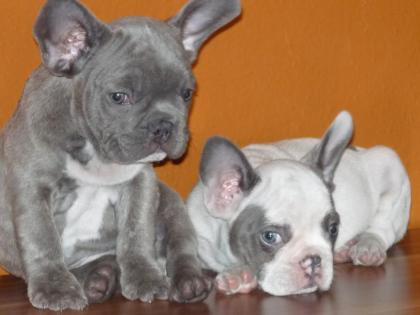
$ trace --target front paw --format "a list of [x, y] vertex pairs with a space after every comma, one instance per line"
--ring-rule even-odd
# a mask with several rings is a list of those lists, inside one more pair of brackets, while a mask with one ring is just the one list
[[369, 266], [377, 266], [381, 265], [385, 262], [386, 258], [386, 247], [382, 240], [377, 237], [376, 235], [368, 233], [364, 233], [358, 236], [356, 244], [351, 247], [349, 254], [352, 260], [354, 265]]
[[204, 300], [208, 296], [211, 291], [212, 287], [212, 279], [203, 275], [201, 271], [187, 270], [189, 271], [180, 272], [174, 276], [172, 280], [172, 284], [170, 294], [170, 299], [177, 302], [182, 303], [189, 303], [198, 302]]
[[28, 283], [28, 294], [31, 304], [35, 307], [41, 309], [49, 309], [55, 311], [61, 311], [66, 309], [81, 310], [87, 306], [88, 302], [80, 285], [74, 276], [69, 271], [64, 271], [62, 272], [51, 272], [42, 276], [38, 276]]
[[352, 257], [350, 255], [350, 251], [355, 244], [357, 243], [357, 239], [351, 239], [351, 240], [347, 242], [341, 247], [336, 250], [335, 250], [333, 259], [335, 264], [336, 262], [337, 264], [341, 263], [345, 263], [350, 262], [352, 261]]
[[216, 282], [216, 287], [218, 291], [228, 295], [239, 293], [245, 294], [250, 292], [258, 286], [257, 278], [250, 268], [246, 266], [240, 266], [242, 267], [233, 268], [224, 272], [218, 274], [215, 280]]
[[139, 300], [146, 303], [150, 303], [156, 299], [165, 300], [168, 298], [168, 283], [166, 277], [161, 274], [158, 270], [154, 269], [143, 269], [139, 269], [128, 273], [122, 271], [121, 278], [121, 288], [123, 296], [130, 300]]

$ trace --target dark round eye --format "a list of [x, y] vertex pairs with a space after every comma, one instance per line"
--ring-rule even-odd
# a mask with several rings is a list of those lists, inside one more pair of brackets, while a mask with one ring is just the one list
[[193, 90], [188, 88], [184, 89], [183, 89], [181, 95], [184, 101], [187, 102], [191, 100], [193, 95]]
[[281, 243], [281, 238], [280, 234], [274, 231], [265, 231], [261, 233], [261, 239], [265, 244], [270, 245], [274, 245], [279, 243], [280, 241]]
[[128, 95], [126, 93], [118, 92], [114, 92], [116, 93], [111, 93], [111, 99], [113, 103], [120, 105], [126, 105], [130, 104], [130, 100]]
[[329, 234], [334, 237], [337, 236], [338, 232], [338, 225], [334, 223], [335, 224], [331, 224], [329, 227]]

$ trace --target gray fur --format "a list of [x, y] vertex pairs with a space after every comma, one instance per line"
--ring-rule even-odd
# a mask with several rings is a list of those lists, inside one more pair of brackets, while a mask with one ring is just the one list
[[246, 192], [251, 190], [257, 184], [259, 180], [258, 176], [253, 169], [243, 153], [232, 143], [222, 137], [215, 136], [208, 140], [203, 150], [200, 165], [200, 177], [204, 184], [208, 184], [215, 175], [216, 177], [228, 172], [233, 171], [237, 172], [240, 178], [239, 187], [242, 191]]
[[206, 278], [202, 281], [198, 275], [200, 275], [200, 266], [198, 261], [197, 242], [193, 226], [191, 222], [184, 204], [176, 193], [164, 184], [160, 183], [159, 188], [160, 190], [161, 200], [158, 211], [158, 225], [160, 228], [157, 232], [157, 239], [161, 240], [157, 245], [158, 249], [158, 253], [164, 254], [163, 257], [166, 257], [166, 266], [167, 274], [173, 281], [173, 286], [171, 290], [171, 299], [179, 302], [198, 301], [206, 297], [212, 288], [212, 282]]
[[[340, 217], [338, 213], [335, 209], [333, 209], [325, 216], [321, 223], [326, 239], [330, 240], [333, 250], [338, 235], [338, 231], [340, 223]], [[335, 230], [331, 230], [333, 226], [335, 228], [337, 232], [335, 233], [334, 234]]]
[[[84, 291], [90, 275], [95, 275], [93, 262], [88, 265], [90, 272], [71, 273], [64, 259], [61, 244], [61, 232], [66, 225], [65, 212], [74, 204], [76, 187], [84, 184], [70, 180], [66, 174], [68, 161], [83, 168], [96, 159], [103, 165], [133, 165], [160, 150], [170, 159], [180, 158], [185, 150], [189, 139], [187, 123], [191, 99], [184, 96], [195, 87], [195, 80], [191, 70], [191, 54], [196, 55], [200, 45], [216, 30], [237, 16], [239, 11], [239, 0], [211, 1], [211, 7], [201, 5], [202, 0], [192, 0], [175, 18], [183, 23], [168, 23], [144, 17], [120, 19], [109, 26], [101, 22], [76, 0], [49, 0], [41, 12], [33, 30], [42, 54], [43, 63], [29, 78], [16, 111], [0, 136], [0, 263], [11, 273], [27, 280], [29, 299], [35, 307], [55, 310], [84, 308], [88, 300]], [[99, 241], [77, 244], [78, 253], [70, 261], [91, 252], [114, 246], [122, 293], [125, 297], [149, 302], [158, 297], [167, 297], [169, 288], [165, 274], [159, 269], [155, 249], [156, 216], [162, 195], [152, 165], [146, 165], [131, 179], [111, 187], [118, 195], [117, 202], [109, 204], [104, 216]], [[176, 278], [175, 283], [187, 282], [187, 289], [195, 290], [191, 296], [171, 286], [175, 300], [192, 301], [204, 298], [207, 294], [206, 281], [197, 267], [183, 278], [183, 273], [179, 269], [188, 264], [195, 265], [194, 233], [187, 227], [184, 232], [175, 230], [167, 235], [190, 234], [170, 241], [168, 251], [171, 273]], [[183, 203], [176, 194], [171, 194], [171, 199], [179, 202], [165, 205], [165, 212], [173, 211], [173, 217], [185, 220]], [[112, 96], [117, 92], [126, 94], [128, 102], [118, 103]], [[196, 21], [206, 20], [196, 33], [187, 32]], [[183, 248], [179, 255], [192, 258], [189, 263], [183, 262], [171, 248]], [[192, 53], [184, 45], [190, 41], [191, 35], [197, 42]], [[191, 282], [200, 282], [202, 290], [197, 290]]]
[[[266, 211], [257, 206], [250, 205], [243, 210], [235, 220], [230, 230], [229, 241], [232, 251], [239, 260], [244, 264], [250, 267], [253, 272], [257, 274], [264, 263], [271, 261], [275, 255], [292, 237], [291, 227], [287, 225], [281, 226], [271, 225], [265, 215]], [[261, 234], [266, 231], [276, 231], [281, 235], [282, 241], [281, 243], [274, 246], [269, 246], [261, 241]]]
[[107, 255], [71, 271], [75, 276], [83, 288], [89, 303], [100, 303], [105, 301], [111, 297], [116, 292], [121, 290], [119, 282], [120, 271], [114, 255]]

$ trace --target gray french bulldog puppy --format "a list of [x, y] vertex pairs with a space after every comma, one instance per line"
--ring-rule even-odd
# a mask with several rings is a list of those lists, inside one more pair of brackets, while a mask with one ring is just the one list
[[[101, 22], [76, 0], [48, 0], [41, 12], [33, 30], [41, 51], [43, 63], [29, 78], [16, 111], [0, 136], [0, 264], [13, 274], [26, 279], [30, 301], [35, 307], [56, 310], [84, 308], [90, 302], [104, 301], [118, 285], [127, 299], [150, 302], [156, 298], [168, 298], [182, 302], [202, 300], [210, 290], [209, 282], [202, 274], [197, 258], [195, 234], [180, 197], [157, 179], [151, 163], [166, 159], [176, 159], [182, 156], [188, 143], [187, 121], [195, 84], [191, 68], [200, 47], [209, 36], [240, 14], [240, 0], [192, 0], [175, 16], [166, 22], [144, 17], [125, 18], [108, 25]], [[165, 257], [163, 269], [159, 257]]]

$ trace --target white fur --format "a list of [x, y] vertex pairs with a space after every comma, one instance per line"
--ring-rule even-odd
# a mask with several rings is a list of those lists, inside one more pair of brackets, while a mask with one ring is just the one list
[[[71, 207], [66, 213], [65, 222], [65, 227], [62, 234], [62, 245], [64, 256], [67, 259], [73, 256], [75, 243], [98, 239], [100, 236], [100, 231], [103, 221], [104, 214], [107, 207], [117, 202], [118, 196], [118, 191], [110, 187], [102, 187], [85, 185], [76, 189], [77, 198]], [[86, 259], [71, 265], [70, 268], [76, 268], [91, 260], [95, 259], [95, 257], [86, 257]], [[103, 253], [104, 255], [108, 253]]]
[[[190, 195], [187, 202], [191, 218], [198, 234], [200, 257], [205, 267], [210, 268], [220, 273], [238, 265], [239, 261], [232, 253], [228, 243], [230, 227], [241, 211], [249, 204], [257, 205], [266, 210], [266, 216], [271, 223], [288, 224], [292, 227], [292, 240], [280, 249], [272, 261], [264, 265], [259, 278], [259, 284], [265, 291], [275, 295], [281, 295], [310, 292], [317, 289], [325, 290], [330, 287], [333, 276], [333, 257], [330, 244], [322, 233], [321, 222], [331, 207], [327, 189], [318, 176], [297, 162], [283, 160], [299, 160], [318, 143], [319, 139], [299, 139], [283, 141], [272, 144], [259, 144], [246, 147], [243, 151], [262, 180], [237, 206], [235, 215], [229, 220], [213, 217], [209, 213], [204, 201], [204, 184], [200, 182]], [[336, 208], [340, 215], [340, 230], [335, 249], [338, 249], [362, 232], [372, 233], [384, 243], [387, 249], [402, 238], [407, 228], [411, 198], [409, 178], [400, 160], [394, 151], [386, 147], [378, 146], [368, 149], [346, 150], [335, 174], [334, 181], [336, 187], [333, 196]], [[322, 277], [313, 287], [305, 286], [305, 280], [296, 266], [305, 256], [314, 254], [322, 257]]]
[[237, 261], [236, 257], [231, 253], [229, 243], [229, 226], [227, 221], [218, 218], [212, 217], [204, 207], [204, 195], [203, 184], [199, 183], [192, 192], [188, 200], [189, 215], [197, 231], [199, 256], [205, 268], [208, 268], [216, 271], [221, 272], [228, 268], [232, 265], [236, 265]]

